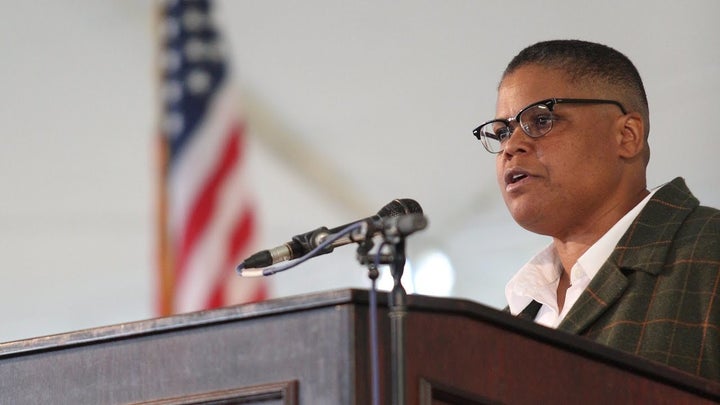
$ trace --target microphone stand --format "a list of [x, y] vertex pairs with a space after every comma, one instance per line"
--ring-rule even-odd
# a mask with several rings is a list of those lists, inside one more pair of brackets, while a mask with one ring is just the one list
[[391, 361], [392, 389], [393, 393], [392, 400], [393, 405], [405, 405], [405, 344], [405, 318], [407, 314], [407, 294], [401, 283], [401, 279], [406, 261], [405, 248], [406, 247], [405, 238], [401, 238], [393, 246], [394, 252], [391, 267], [391, 272], [394, 281], [394, 285], [390, 295], [389, 306], [391, 345], [391, 353], [392, 357]]
[[[407, 294], [401, 282], [406, 260], [406, 236], [423, 229], [427, 226], [427, 219], [421, 213], [415, 212], [378, 220], [372, 218], [350, 224], [332, 235], [325, 235], [330, 231], [323, 227], [311, 233], [293, 238], [293, 243], [306, 249], [313, 248], [290, 264], [258, 270], [247, 271], [245, 262], [237, 267], [238, 274], [245, 276], [268, 276], [291, 268], [314, 256], [332, 251], [332, 243], [343, 237], [350, 235], [348, 240], [358, 242], [357, 258], [360, 263], [368, 266], [372, 287], [370, 298], [370, 317], [372, 390], [373, 405], [379, 405], [379, 358], [377, 326], [376, 280], [379, 274], [378, 269], [379, 264], [390, 264], [394, 285], [388, 301], [390, 319], [392, 405], [405, 405], [406, 378], [405, 349], [405, 319], [407, 315]], [[376, 251], [372, 261], [370, 250], [374, 247], [373, 236], [379, 233], [383, 238], [383, 242]], [[273, 259], [272, 252], [264, 251], [262, 259]], [[325, 234], [320, 243], [315, 246], [316, 235]], [[388, 247], [390, 254], [383, 254], [383, 247]], [[365, 236], [355, 237], [358, 232]]]
[[[389, 264], [394, 283], [388, 302], [390, 323], [391, 353], [391, 371], [392, 405], [405, 405], [406, 401], [405, 396], [405, 318], [407, 314], [407, 294], [401, 282], [406, 260], [406, 245], [405, 236], [395, 237], [384, 236], [385, 240], [378, 248], [375, 260], [370, 259], [369, 250], [374, 244], [368, 239], [358, 247], [357, 256], [361, 264], [366, 264], [369, 270], [368, 275], [372, 282], [372, 289], [370, 297], [370, 316], [372, 389], [373, 405], [379, 400], [377, 337], [376, 318], [375, 284], [378, 274], [377, 268], [379, 264]], [[390, 254], [382, 254], [382, 249], [386, 245], [390, 250]]]
[[[371, 380], [371, 405], [380, 405], [379, 358], [379, 350], [377, 324], [377, 280], [379, 276], [380, 255], [376, 255], [376, 260], [370, 260], [370, 251], [374, 245], [371, 237], [367, 237], [359, 245], [357, 249], [357, 257], [361, 264], [366, 264], [368, 268], [368, 276], [371, 281], [371, 288], [369, 298], [369, 323], [370, 345]], [[383, 249], [381, 245], [379, 249]]]

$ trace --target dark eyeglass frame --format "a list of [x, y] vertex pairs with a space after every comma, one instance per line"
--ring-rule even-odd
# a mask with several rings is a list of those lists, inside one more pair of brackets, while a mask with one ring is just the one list
[[[539, 138], [549, 133], [552, 129], [552, 124], [547, 131], [539, 135], [534, 135], [530, 133], [520, 120], [520, 116], [529, 109], [543, 104], [550, 112], [553, 112], [554, 106], [558, 104], [612, 104], [618, 106], [624, 115], [628, 113], [624, 106], [619, 102], [614, 100], [598, 99], [561, 98], [551, 98], [532, 103], [528, 105], [519, 111], [515, 117], [511, 117], [507, 119], [495, 119], [485, 122], [473, 130], [474, 135], [483, 145], [488, 152], [495, 154], [501, 153], [503, 149], [496, 151], [491, 150], [483, 139], [484, 137], [482, 128], [488, 125], [499, 122], [505, 124], [510, 130], [510, 135], [515, 131], [511, 126], [512, 121], [517, 122], [519, 126], [525, 134], [532, 138]], [[498, 141], [502, 142], [510, 137]]]

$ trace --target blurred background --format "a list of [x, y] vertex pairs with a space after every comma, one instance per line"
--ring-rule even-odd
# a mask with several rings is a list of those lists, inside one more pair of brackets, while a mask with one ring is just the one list
[[[238, 98], [237, 108], [246, 125], [245, 190], [253, 199], [256, 225], [247, 251], [273, 247], [322, 225], [332, 227], [374, 214], [393, 198], [413, 198], [421, 204], [431, 225], [408, 239], [410, 269], [405, 285], [411, 292], [465, 298], [498, 308], [504, 306], [503, 287], [514, 271], [550, 241], [519, 228], [506, 211], [495, 184], [494, 161], [470, 131], [494, 115], [495, 90], [504, 65], [524, 46], [545, 39], [576, 38], [606, 43], [629, 56], [640, 70], [649, 96], [652, 122], [649, 186], [657, 186], [681, 175], [704, 205], [720, 206], [720, 134], [715, 127], [720, 90], [720, 3], [714, 0], [672, 1], [449, 1], [341, 2], [328, 0], [282, 1], [216, 1], [212, 12], [224, 40]], [[159, 36], [166, 28], [159, 17], [159, 3], [140, 0], [49, 0], [30, 2], [6, 2], [0, 21], [0, 113], [0, 254], [2, 277], [0, 284], [0, 342], [158, 317], [157, 235], [159, 168], [157, 141], [161, 125]], [[267, 279], [268, 299], [348, 287], [369, 288], [368, 272], [356, 262], [354, 246], [347, 246]]]

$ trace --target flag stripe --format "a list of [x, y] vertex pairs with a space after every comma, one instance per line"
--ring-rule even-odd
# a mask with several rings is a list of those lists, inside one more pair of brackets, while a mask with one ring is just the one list
[[177, 309], [184, 312], [198, 308], [202, 308], [218, 279], [231, 274], [237, 278], [234, 272], [234, 266], [226, 267], [227, 249], [227, 241], [231, 233], [237, 217], [251, 202], [245, 182], [245, 173], [241, 170], [232, 170], [218, 190], [217, 201], [214, 211], [202, 234], [188, 252], [183, 269], [183, 277], [177, 280], [176, 292], [177, 296]]
[[218, 203], [218, 194], [223, 183], [226, 179], [228, 175], [238, 164], [240, 143], [239, 144], [240, 131], [236, 127], [228, 138], [221, 157], [217, 163], [217, 167], [213, 171], [203, 188], [190, 211], [189, 216], [185, 222], [183, 238], [180, 243], [180, 247], [177, 264], [178, 271], [177, 278], [183, 278], [188, 257], [198, 239], [206, 229], [209, 222]]
[[[240, 258], [247, 253], [246, 249], [255, 230], [255, 222], [254, 207], [246, 207], [242, 212], [232, 229], [228, 239], [227, 254], [225, 262], [225, 267], [232, 268], [241, 260]], [[216, 307], [221, 305], [227, 298], [225, 292], [226, 279], [220, 278], [214, 287], [207, 305], [209, 307]]]
[[227, 137], [234, 125], [240, 122], [237, 110], [237, 98], [231, 91], [231, 86], [227, 85], [219, 88], [208, 101], [212, 106], [203, 117], [203, 122], [195, 127], [198, 134], [187, 142], [187, 147], [183, 148], [181, 152], [171, 157], [168, 182], [169, 192], [169, 197], [172, 202], [169, 213], [170, 229], [174, 235], [182, 234], [193, 203], [207, 181], [208, 173], [213, 172], [218, 157], [222, 154], [227, 143]]
[[183, 255], [183, 263], [178, 268], [177, 293], [179, 301], [178, 308], [187, 311], [194, 307], [201, 307], [221, 271], [225, 261], [225, 243], [228, 233], [228, 225], [234, 216], [237, 208], [230, 205], [225, 202], [241, 203], [235, 201], [235, 195], [242, 193], [236, 189], [242, 187], [242, 177], [236, 172], [232, 172], [229, 178], [224, 181], [217, 191], [217, 203], [212, 216], [208, 218], [204, 231], [196, 239], [193, 244]]

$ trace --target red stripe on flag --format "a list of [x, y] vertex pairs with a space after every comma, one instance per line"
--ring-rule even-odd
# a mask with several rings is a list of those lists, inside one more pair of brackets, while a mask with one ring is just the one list
[[[206, 305], [207, 308], [216, 308], [227, 304], [227, 299], [225, 296], [225, 282], [228, 277], [238, 277], [234, 272], [234, 268], [237, 264], [241, 253], [246, 250], [254, 233], [256, 225], [254, 207], [246, 207], [234, 225], [227, 244], [227, 256], [222, 270], [220, 275], [217, 279], [210, 296]], [[247, 297], [246, 302], [258, 301], [265, 298], [264, 288], [262, 292], [254, 294], [260, 297]]]
[[215, 167], [206, 181], [192, 206], [182, 231], [180, 246], [177, 263], [177, 280], [182, 280], [186, 271], [186, 266], [195, 244], [207, 227], [213, 214], [222, 185], [241, 157], [240, 142], [242, 134], [240, 126], [234, 126], [230, 131], [227, 141], [223, 147], [222, 154]]

